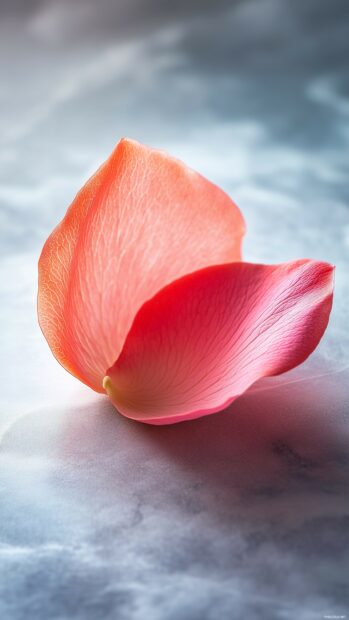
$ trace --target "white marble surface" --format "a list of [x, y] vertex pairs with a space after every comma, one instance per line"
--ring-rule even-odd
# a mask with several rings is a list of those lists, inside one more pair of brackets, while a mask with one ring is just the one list
[[[207, 3], [162, 3], [149, 0], [135, 3], [84, 0], [1, 3], [0, 38], [1, 59], [0, 126], [2, 141], [0, 175], [1, 229], [0, 287], [1, 353], [0, 376], [0, 620], [228, 620], [245, 617], [254, 620], [313, 620], [329, 615], [349, 615], [348, 584], [349, 467], [348, 356], [348, 252], [349, 248], [348, 175], [349, 117], [345, 2], [265, 0]], [[329, 328], [318, 350], [303, 367], [276, 379], [262, 382], [221, 414], [167, 428], [146, 427], [121, 418], [109, 404], [70, 377], [53, 359], [37, 326], [35, 310], [37, 259], [42, 243], [85, 178], [102, 161], [122, 134], [168, 149], [228, 190], [247, 218], [246, 259], [274, 263], [304, 256], [331, 261], [337, 266], [335, 303]]]

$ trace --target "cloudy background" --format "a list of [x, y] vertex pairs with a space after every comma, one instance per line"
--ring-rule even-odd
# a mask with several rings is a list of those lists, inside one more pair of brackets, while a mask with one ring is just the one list
[[[40, 619], [229, 619], [237, 617], [310, 620], [348, 611], [345, 547], [349, 510], [344, 476], [348, 469], [347, 369], [348, 332], [347, 328], [349, 228], [348, 204], [349, 130], [349, 3], [345, 0], [241, 0], [232, 1], [88, 0], [0, 0], [0, 191], [1, 447], [1, 529], [0, 550], [1, 592], [0, 615], [3, 620]], [[317, 353], [301, 369], [254, 390], [222, 415], [169, 429], [145, 429], [116, 417], [108, 404], [77, 383], [55, 363], [35, 323], [36, 263], [43, 242], [85, 180], [108, 155], [122, 135], [168, 150], [226, 189], [243, 210], [248, 226], [244, 255], [251, 261], [279, 262], [304, 256], [328, 260], [336, 265], [336, 299], [330, 327]]]

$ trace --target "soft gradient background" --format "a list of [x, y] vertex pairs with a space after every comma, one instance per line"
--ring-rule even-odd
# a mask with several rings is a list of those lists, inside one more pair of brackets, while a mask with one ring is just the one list
[[[0, 135], [1, 275], [0, 548], [0, 620], [173, 620], [292, 619], [311, 620], [334, 614], [349, 614], [348, 500], [348, 285], [349, 7], [347, 0], [243, 0], [237, 1], [83, 0], [0, 0]], [[316, 353], [303, 367], [277, 379], [263, 382], [223, 413], [199, 421], [166, 428], [147, 428], [120, 418], [104, 397], [98, 397], [71, 377], [54, 361], [37, 326], [35, 310], [37, 258], [44, 241], [85, 179], [102, 162], [122, 135], [168, 150], [226, 189], [240, 206], [248, 223], [244, 257], [250, 261], [279, 262], [303, 256], [327, 260], [336, 265], [336, 297], [330, 328]]]

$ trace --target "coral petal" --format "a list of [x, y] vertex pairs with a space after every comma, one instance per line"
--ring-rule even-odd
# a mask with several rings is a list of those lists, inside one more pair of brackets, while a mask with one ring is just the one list
[[238, 263], [210, 267], [186, 276], [167, 286], [141, 308], [135, 319], [120, 356], [109, 370], [105, 382], [106, 391], [119, 411], [129, 417], [149, 423], [158, 424], [172, 423], [213, 413], [229, 404], [259, 378], [284, 372], [304, 361], [318, 344], [327, 325], [332, 302], [333, 280], [333, 267], [326, 263], [308, 260], [302, 260], [273, 266]]
[[163, 287], [181, 276], [211, 265], [239, 260], [241, 242], [244, 231], [244, 222], [239, 210], [225, 193], [180, 162], [161, 152], [128, 140], [122, 140], [107, 161], [87, 183], [74, 200], [65, 217], [46, 242], [39, 263], [39, 282], [38, 311], [41, 328], [54, 354], [63, 366], [97, 391], [103, 391], [102, 381], [107, 369], [119, 355], [132, 322], [139, 308]]

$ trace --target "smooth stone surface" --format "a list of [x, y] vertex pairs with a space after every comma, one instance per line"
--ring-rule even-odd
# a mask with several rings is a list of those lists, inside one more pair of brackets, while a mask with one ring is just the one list
[[343, 389], [343, 376], [336, 375], [308, 382], [298, 382], [278, 388], [258, 390], [243, 397], [222, 414], [170, 427], [149, 427], [121, 418], [104, 398], [84, 408], [44, 410], [22, 416], [3, 436], [1, 450], [2, 542], [0, 552], [5, 579], [1, 580], [0, 618], [146, 619], [227, 618], [245, 616], [252, 619], [297, 617], [315, 619], [325, 615], [345, 613], [348, 603], [347, 577], [349, 569], [347, 550], [349, 521], [347, 392]]

